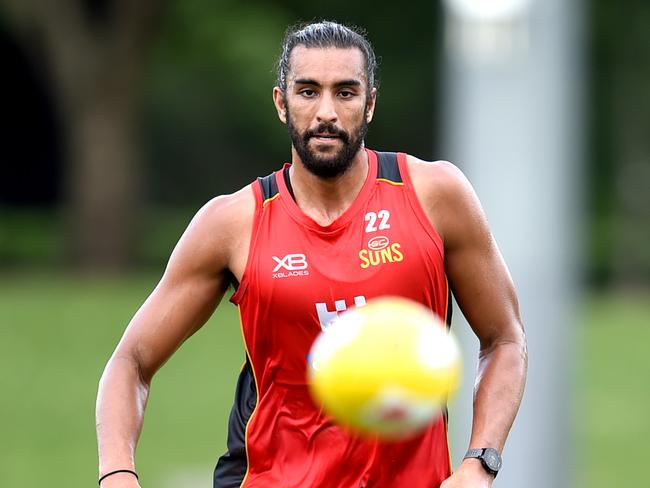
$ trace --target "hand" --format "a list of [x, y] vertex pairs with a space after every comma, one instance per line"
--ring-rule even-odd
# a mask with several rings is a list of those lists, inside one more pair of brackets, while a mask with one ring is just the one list
[[101, 483], [100, 488], [141, 488], [141, 487], [137, 479], [132, 474], [128, 473], [117, 473], [104, 479]]
[[439, 488], [491, 488], [495, 477], [487, 472], [482, 465], [480, 460], [476, 459], [465, 459], [455, 473], [441, 484]]

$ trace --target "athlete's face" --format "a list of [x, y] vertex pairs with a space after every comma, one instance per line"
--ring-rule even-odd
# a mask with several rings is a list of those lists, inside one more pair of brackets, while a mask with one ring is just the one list
[[368, 93], [362, 52], [358, 49], [312, 48], [298, 46], [291, 52], [286, 94], [276, 87], [274, 91], [274, 100], [280, 119], [286, 124], [294, 148], [304, 166], [315, 175], [326, 178], [330, 178], [343, 174], [351, 165], [354, 157], [362, 146], [368, 124], [372, 119], [375, 104], [376, 92], [374, 88]]

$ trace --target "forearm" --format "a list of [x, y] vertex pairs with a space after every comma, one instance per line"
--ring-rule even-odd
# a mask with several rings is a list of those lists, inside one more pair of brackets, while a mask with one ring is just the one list
[[518, 410], [523, 394], [527, 369], [527, 355], [525, 343], [521, 342], [503, 342], [482, 352], [479, 361], [479, 365], [474, 394], [474, 409], [470, 447], [475, 448], [493, 447], [499, 451], [503, 449], [505, 442]]
[[142, 429], [144, 413], [149, 392], [149, 381], [143, 379], [136, 362], [124, 356], [114, 355], [108, 363], [100, 381], [99, 386], [96, 409], [96, 423], [99, 460], [99, 475], [118, 469], [135, 469], [135, 449]]

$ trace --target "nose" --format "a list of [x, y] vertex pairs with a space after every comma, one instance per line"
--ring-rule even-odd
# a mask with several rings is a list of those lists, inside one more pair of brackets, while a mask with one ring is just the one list
[[335, 104], [335, 99], [330, 93], [324, 92], [320, 98], [317, 112], [316, 116], [319, 123], [333, 123], [337, 121], [337, 114]]

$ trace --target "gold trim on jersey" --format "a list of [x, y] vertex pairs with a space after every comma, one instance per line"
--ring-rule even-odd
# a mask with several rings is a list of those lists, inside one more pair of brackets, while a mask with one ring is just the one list
[[[250, 468], [249, 449], [248, 451], [249, 442], [248, 438], [249, 434], [249, 428], [259, 405], [260, 397], [258, 383], [253, 362], [250, 355], [244, 332], [244, 326], [241, 314], [241, 309], [239, 305], [237, 306], [244, 347], [250, 364], [255, 384], [256, 394], [256, 404], [247, 421], [245, 431], [245, 439], [246, 465], [246, 472], [240, 485], [240, 488], [244, 487], [246, 481], [249, 474]], [[270, 200], [276, 197], [272, 197]]]
[[281, 195], [280, 194], [279, 192], [273, 196], [263, 201], [262, 205], [263, 207], [267, 205], [266, 204], [272, 201]]
[[388, 183], [395, 186], [402, 186], [405, 184], [402, 182], [398, 182], [383, 178], [377, 178], [376, 181], [387, 183]]

